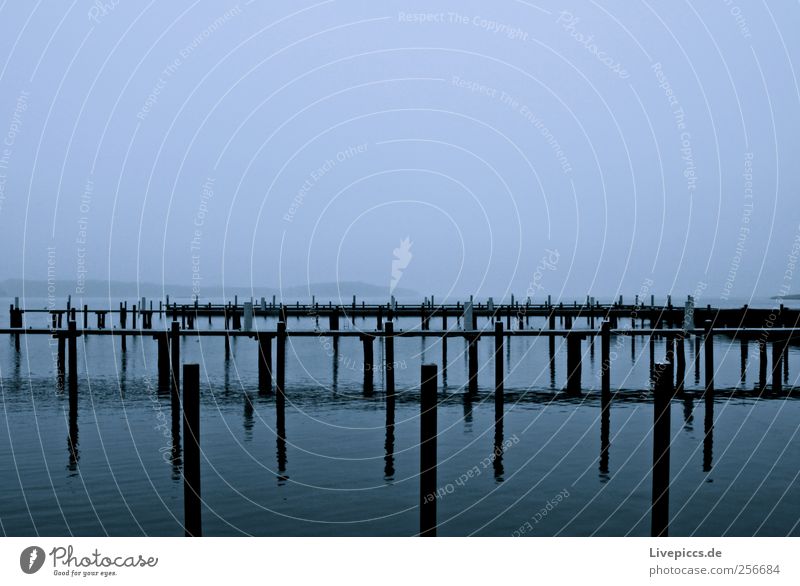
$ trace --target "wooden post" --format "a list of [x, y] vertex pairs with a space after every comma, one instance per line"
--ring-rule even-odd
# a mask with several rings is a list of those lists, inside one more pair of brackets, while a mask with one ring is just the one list
[[201, 498], [200, 455], [200, 377], [198, 364], [186, 364], [183, 368], [183, 457], [185, 532], [186, 537], [197, 537], [202, 536]]
[[504, 392], [504, 360], [503, 351], [504, 335], [502, 322], [495, 322], [495, 329], [494, 361], [495, 369], [495, 422], [501, 421], [503, 416]]
[[766, 387], [767, 373], [767, 340], [764, 336], [758, 339], [759, 353], [759, 389], [763, 391]]
[[77, 329], [75, 320], [68, 321], [68, 384], [71, 394], [77, 387], [78, 376], [77, 369]]
[[474, 334], [468, 336], [468, 393], [472, 395], [476, 394], [478, 389], [478, 335]]
[[581, 335], [576, 333], [570, 333], [566, 335], [567, 340], [567, 357], [568, 367], [566, 392], [573, 394], [579, 394], [581, 391], [581, 377], [582, 373], [581, 356]]
[[420, 536], [436, 537], [436, 529], [437, 439], [437, 366], [433, 364], [423, 364], [421, 368], [421, 401], [420, 436]]
[[387, 401], [391, 400], [394, 401], [395, 387], [394, 356], [394, 325], [392, 321], [387, 321], [385, 325], [385, 330], [386, 334], [385, 341], [385, 360], [386, 376], [385, 380]]
[[259, 387], [259, 391], [263, 394], [267, 394], [272, 392], [272, 346], [271, 342], [272, 338], [271, 334], [262, 333], [257, 334], [258, 343]]
[[363, 347], [363, 381], [364, 395], [368, 396], [373, 394], [374, 384], [374, 336], [366, 334], [364, 334], [360, 336]]
[[610, 396], [610, 370], [611, 366], [610, 355], [610, 321], [606, 319], [602, 322], [601, 331], [601, 390], [602, 394]]
[[169, 366], [171, 381], [171, 385], [173, 401], [179, 402], [180, 392], [180, 326], [178, 321], [172, 321], [169, 339], [170, 362]]
[[705, 333], [703, 342], [705, 357], [705, 394], [713, 394], [714, 388], [714, 360], [712, 320], [706, 320], [704, 324]]
[[672, 365], [668, 363], [658, 363], [655, 368], [654, 409], [653, 440], [652, 493], [651, 524], [651, 536], [656, 537], [668, 537], [669, 509], [670, 455], [671, 427], [670, 422], [670, 410], [673, 391], [672, 384]]
[[278, 322], [277, 327], [276, 350], [276, 389], [279, 400], [284, 400], [285, 384], [285, 360], [286, 334], [286, 322]]
[[[120, 308], [119, 312], [120, 316], [119, 323], [120, 321], [120, 328], [124, 330], [127, 329], [127, 306], [120, 302]], [[121, 351], [124, 352], [127, 350], [126, 335], [122, 333], [121, 338]]]

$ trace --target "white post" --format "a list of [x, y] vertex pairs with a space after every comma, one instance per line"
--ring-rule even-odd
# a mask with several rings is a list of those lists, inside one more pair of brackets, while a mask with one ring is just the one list
[[252, 301], [250, 302], [244, 302], [244, 331], [251, 331], [253, 322], [253, 305]]

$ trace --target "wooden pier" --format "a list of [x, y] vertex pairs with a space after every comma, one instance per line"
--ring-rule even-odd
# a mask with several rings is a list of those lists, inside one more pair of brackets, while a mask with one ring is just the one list
[[[650, 388], [653, 394], [652, 536], [668, 536], [670, 408], [673, 399], [686, 397], [686, 344], [694, 339], [695, 377], [698, 381], [701, 359], [705, 376], [701, 394], [705, 404], [704, 469], [710, 468], [715, 388], [714, 340], [720, 337], [732, 344], [739, 342], [743, 378], [752, 342], [758, 346], [759, 376], [757, 390], [784, 393], [783, 381], [788, 379], [787, 346], [800, 341], [799, 312], [781, 307], [773, 309], [727, 309], [632, 305], [587, 303], [581, 306], [516, 304], [502, 305], [471, 303], [448, 305], [357, 305], [276, 305], [263, 299], [260, 304], [208, 304], [143, 306], [120, 304], [118, 309], [69, 308], [52, 310], [10, 308], [10, 326], [0, 331], [15, 338], [17, 350], [21, 336], [48, 336], [57, 340], [57, 386], [68, 387], [71, 425], [77, 422], [78, 372], [77, 338], [84, 336], [109, 336], [119, 340], [121, 352], [127, 351], [127, 338], [152, 339], [157, 345], [159, 381], [170, 388], [175, 449], [180, 452], [180, 428], [183, 423], [185, 535], [202, 536], [200, 471], [201, 419], [199, 395], [200, 379], [199, 366], [181, 364], [181, 347], [187, 338], [223, 337], [228, 357], [231, 338], [253, 338], [253, 359], [258, 365], [258, 392], [275, 397], [280, 475], [286, 467], [286, 343], [289, 338], [331, 337], [335, 349], [341, 338], [359, 338], [363, 352], [365, 397], [375, 393], [374, 370], [382, 366], [386, 408], [386, 454], [393, 452], [395, 399], [395, 341], [399, 338], [438, 338], [441, 342], [443, 376], [447, 365], [447, 340], [462, 337], [467, 347], [468, 376], [464, 388], [465, 400], [478, 394], [479, 343], [491, 343], [494, 368], [495, 474], [502, 477], [502, 447], [505, 394], [504, 346], [512, 338], [547, 338], [552, 379], [556, 339], [561, 339], [566, 350], [565, 396], [580, 396], [584, 354], [594, 351], [596, 337], [600, 339], [601, 451], [599, 461], [601, 473], [608, 473], [609, 420], [613, 397], [611, 385], [611, 338], [621, 336], [638, 339], [650, 342]], [[439, 372], [436, 364], [422, 364], [420, 380], [420, 532], [422, 536], [436, 536], [436, 416]], [[341, 319], [375, 319], [375, 328], [341, 328]], [[49, 327], [25, 327], [25, 315], [30, 317], [47, 312]], [[292, 329], [288, 326], [293, 318], [314, 318], [315, 330]], [[656, 362], [655, 339], [664, 340], [666, 351], [662, 361]], [[375, 365], [375, 340], [382, 342], [384, 365]], [[221, 330], [201, 327], [216, 316], [225, 319]], [[255, 318], [278, 318], [273, 329], [264, 328]], [[385, 473], [388, 478], [393, 475], [393, 458], [387, 455]], [[441, 318], [442, 329], [431, 329], [432, 320]], [[408, 329], [397, 328], [400, 319], [415, 326]], [[541, 318], [541, 327], [531, 326], [530, 318]], [[95, 327], [89, 327], [89, 315], [95, 315]], [[320, 329], [319, 322], [327, 318], [327, 329]], [[624, 319], [630, 327], [618, 327]], [[577, 327], [585, 319], [586, 327]]]

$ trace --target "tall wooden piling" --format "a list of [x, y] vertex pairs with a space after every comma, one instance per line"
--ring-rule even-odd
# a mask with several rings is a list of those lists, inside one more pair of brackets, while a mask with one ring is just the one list
[[68, 321], [68, 385], [71, 393], [77, 389], [78, 374], [77, 371], [77, 329], [75, 320]]
[[566, 391], [571, 394], [580, 394], [581, 390], [582, 366], [581, 361], [582, 348], [581, 345], [582, 334], [572, 332], [566, 335], [567, 341], [567, 380]]
[[263, 394], [267, 394], [272, 392], [272, 335], [265, 333], [260, 333], [257, 335], [258, 343], [259, 387], [259, 392]]
[[283, 419], [283, 415], [285, 403], [285, 378], [286, 334], [286, 322], [278, 322], [277, 326], [276, 345], [276, 401], [278, 409], [278, 426], [281, 427], [286, 424]]
[[476, 333], [468, 337], [468, 393], [472, 395], [476, 394], [478, 389], [478, 341], [479, 337]]
[[436, 508], [437, 472], [437, 366], [433, 364], [423, 364], [421, 368], [421, 403], [420, 428], [420, 536], [435, 537], [437, 520]]
[[363, 347], [363, 389], [364, 395], [372, 395], [374, 388], [374, 336], [366, 334], [360, 336]]
[[657, 363], [655, 367], [653, 442], [652, 488], [651, 527], [651, 536], [656, 537], [668, 537], [669, 507], [670, 458], [671, 424], [670, 411], [673, 388], [672, 364], [666, 363]]
[[385, 330], [386, 334], [385, 341], [385, 368], [386, 372], [385, 381], [386, 388], [385, 389], [387, 401], [394, 401], [395, 392], [394, 351], [394, 323], [388, 320], [385, 325]]
[[495, 422], [501, 421], [503, 417], [504, 393], [504, 358], [503, 353], [504, 335], [502, 322], [496, 322], [494, 336], [494, 355], [495, 377]]
[[601, 329], [601, 391], [604, 397], [606, 395], [610, 396], [610, 370], [611, 366], [610, 355], [610, 336], [611, 324], [607, 319], [602, 322]]
[[704, 324], [704, 336], [703, 343], [704, 347], [705, 363], [704, 367], [705, 373], [705, 394], [713, 394], [714, 390], [714, 354], [713, 341], [714, 335], [711, 320], [706, 320]]
[[198, 364], [185, 364], [183, 368], [183, 456], [185, 536], [190, 537], [197, 537], [202, 536], [200, 453], [200, 372]]
[[178, 402], [180, 391], [180, 325], [178, 321], [172, 321], [169, 339], [170, 361], [169, 366], [170, 372], [172, 393], [173, 401]]

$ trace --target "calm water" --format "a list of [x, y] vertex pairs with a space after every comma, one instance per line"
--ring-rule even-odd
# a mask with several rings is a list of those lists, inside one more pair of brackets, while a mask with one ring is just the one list
[[[438, 504], [439, 535], [650, 535], [650, 516], [653, 408], [648, 396], [649, 348], [640, 340], [612, 339], [612, 388], [617, 390], [608, 423], [608, 461], [601, 460], [602, 420], [598, 394], [600, 349], [586, 350], [582, 398], [566, 398], [557, 392], [565, 384], [566, 352], [558, 340], [552, 379], [546, 339], [515, 339], [506, 346], [506, 414], [501, 438], [494, 426], [493, 371], [489, 342], [480, 343], [480, 392], [473, 401], [465, 400], [466, 346], [462, 340], [449, 341], [445, 378], [440, 343], [432, 338], [396, 341], [398, 399], [393, 427], [387, 431], [382, 372], [375, 372], [376, 395], [363, 397], [360, 342], [343, 338], [335, 356], [327, 338], [290, 339], [287, 348], [286, 444], [277, 442], [275, 397], [257, 395], [257, 343], [247, 338], [233, 340], [231, 358], [225, 361], [222, 338], [184, 339], [181, 359], [201, 363], [203, 524], [205, 535], [412, 535], [418, 531], [419, 473], [419, 368], [422, 361], [440, 364], [438, 485], [444, 493]], [[79, 397], [77, 414], [71, 419], [66, 395], [55, 390], [53, 347], [45, 337], [23, 338], [19, 354], [8, 336], [0, 339], [1, 414], [0, 425], [0, 531], [7, 535], [182, 535], [183, 489], [179, 460], [174, 459], [169, 395], [157, 387], [156, 346], [150, 338], [128, 340], [128, 352], [122, 356], [117, 338], [79, 338]], [[791, 392], [759, 398], [754, 390], [758, 365], [752, 360], [741, 383], [739, 346], [718, 338], [713, 437], [705, 441], [704, 401], [689, 399], [672, 403], [670, 535], [800, 535], [800, 405]], [[797, 386], [800, 352], [790, 349], [788, 387]], [[694, 344], [687, 344], [687, 388], [695, 391]], [[291, 321], [289, 328], [313, 329], [313, 320]], [[501, 458], [491, 461], [495, 443], [505, 444]], [[400, 319], [395, 328], [414, 328], [418, 322]], [[258, 319], [258, 329], [274, 329], [274, 321]], [[656, 346], [657, 360], [665, 355], [663, 341]], [[382, 345], [375, 343], [376, 363], [382, 358]], [[374, 327], [359, 320], [356, 327]]]

